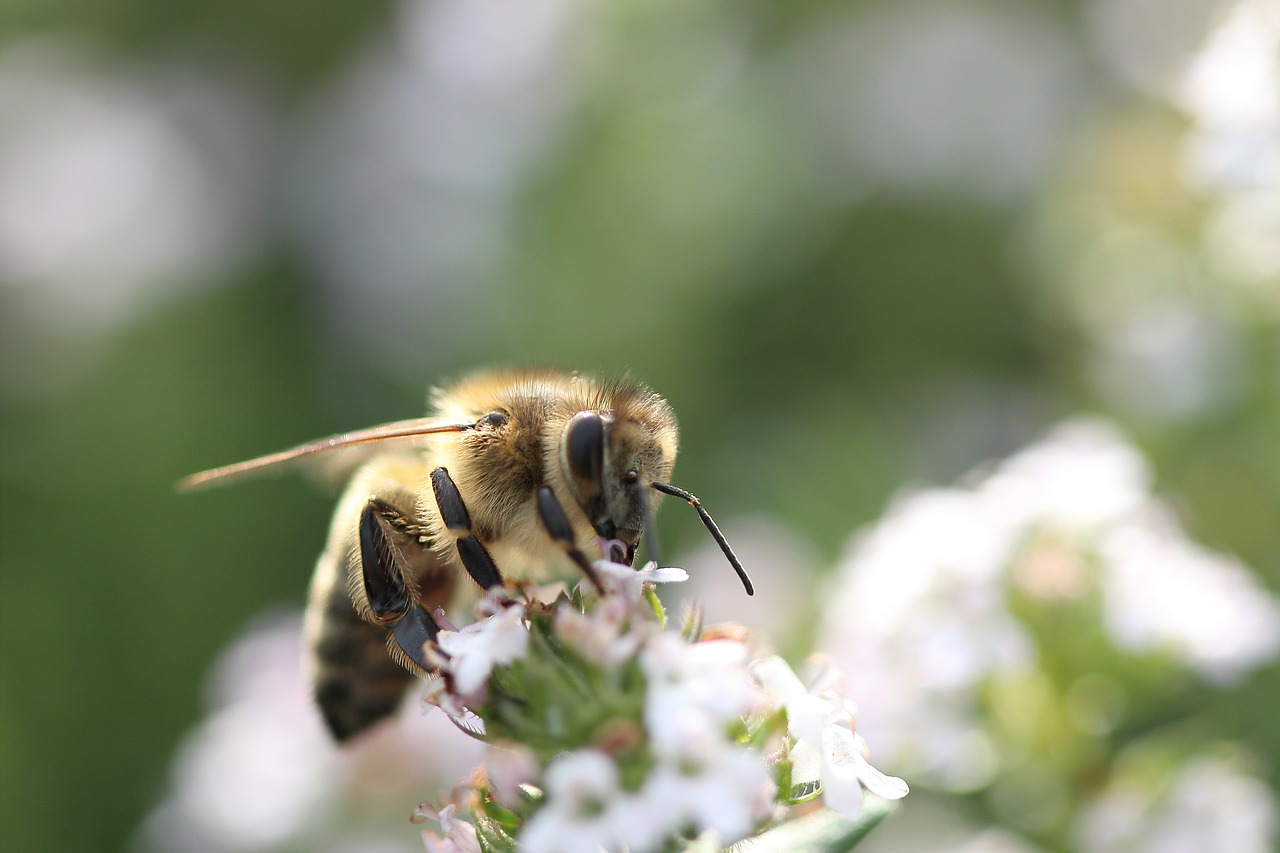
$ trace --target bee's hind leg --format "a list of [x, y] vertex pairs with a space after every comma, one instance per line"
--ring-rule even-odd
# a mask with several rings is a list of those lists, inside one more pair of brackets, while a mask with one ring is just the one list
[[455, 539], [458, 555], [466, 571], [481, 588], [486, 590], [496, 585], [500, 586], [503, 582], [501, 575], [490, 553], [474, 534], [470, 516], [461, 495], [445, 467], [439, 467], [432, 472], [431, 479], [435, 500], [445, 527], [451, 536]]
[[401, 516], [393, 507], [375, 498], [370, 500], [361, 513], [359, 535], [362, 585], [373, 622], [389, 629], [397, 645], [409, 661], [423, 672], [431, 670], [424, 657], [424, 645], [438, 635], [439, 627], [431, 616], [418, 602], [418, 596], [397, 561], [396, 551], [387, 538], [383, 523], [393, 523]]

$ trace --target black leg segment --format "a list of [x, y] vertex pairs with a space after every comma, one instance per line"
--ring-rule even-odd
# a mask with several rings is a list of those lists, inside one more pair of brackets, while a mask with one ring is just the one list
[[399, 513], [394, 508], [376, 499], [371, 499], [362, 512], [359, 530], [362, 583], [375, 623], [389, 628], [396, 643], [410, 661], [424, 671], [431, 670], [424, 657], [423, 647], [426, 642], [435, 638], [439, 629], [432, 617], [413, 599], [416, 595], [406, 581], [384, 530], [382, 518], [399, 518]]
[[414, 604], [409, 610], [405, 617], [396, 622], [391, 628], [392, 634], [396, 642], [408, 658], [424, 672], [430, 672], [432, 668], [425, 660], [424, 647], [427, 642], [435, 639], [439, 631], [439, 627], [435, 621], [420, 605]]
[[549, 487], [541, 486], [537, 493], [538, 511], [544, 526], [551, 537], [580, 568], [597, 590], [603, 592], [603, 587], [597, 573], [589, 560], [577, 546], [571, 525], [562, 507]]
[[469, 513], [455, 484], [444, 466], [434, 470], [431, 475], [432, 487], [441, 518], [449, 532], [455, 537], [460, 560], [468, 573], [483, 590], [502, 583], [502, 577], [492, 557], [483, 544], [474, 536]]
[[380, 501], [370, 500], [361, 514], [359, 533], [363, 587], [375, 620], [380, 624], [386, 625], [399, 619], [410, 609], [410, 593], [379, 518]]

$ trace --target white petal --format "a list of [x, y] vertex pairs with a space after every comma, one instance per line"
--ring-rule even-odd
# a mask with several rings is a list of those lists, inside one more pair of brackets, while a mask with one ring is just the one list
[[863, 759], [859, 763], [858, 774], [860, 781], [867, 790], [887, 800], [896, 800], [905, 797], [909, 792], [909, 787], [903, 779], [886, 775]]
[[775, 707], [785, 708], [788, 716], [788, 727], [791, 734], [797, 741], [807, 740], [816, 744], [820, 742], [827, 717], [834, 711], [843, 709], [841, 698], [820, 697], [812, 695], [787, 663], [779, 657], [774, 656], [752, 664], [751, 671], [773, 700]]
[[823, 755], [818, 745], [806, 740], [796, 741], [790, 752], [790, 756], [793, 763], [792, 776], [792, 784], [796, 785], [815, 782], [820, 779], [823, 761]]
[[830, 809], [847, 817], [855, 818], [862, 812], [863, 788], [855, 761], [860, 755], [850, 749], [853, 745], [853, 732], [842, 726], [828, 726], [823, 733], [823, 759], [821, 777], [824, 804]]
[[842, 776], [852, 773], [862, 786], [878, 796], [891, 800], [902, 799], [909, 791], [907, 784], [900, 778], [888, 776], [875, 768], [866, 760], [863, 754], [865, 743], [861, 737], [842, 725], [831, 725], [824, 731], [823, 744], [827, 764], [824, 768], [823, 783], [826, 788], [828, 769]]
[[584, 749], [559, 756], [550, 763], [545, 774], [546, 789], [552, 805], [558, 808], [567, 800], [573, 801], [567, 804], [572, 811], [587, 799], [605, 800], [617, 790], [618, 778], [616, 765], [605, 753], [592, 749]]
[[751, 666], [752, 673], [774, 700], [776, 706], [781, 707], [800, 698], [808, 695], [808, 690], [784, 659], [776, 655], [754, 662]]
[[656, 583], [671, 583], [688, 581], [689, 575], [683, 568], [669, 567], [662, 568], [647, 568], [637, 573], [647, 582]]

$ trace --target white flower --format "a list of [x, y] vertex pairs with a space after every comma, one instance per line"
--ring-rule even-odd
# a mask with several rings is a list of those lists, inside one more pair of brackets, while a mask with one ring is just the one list
[[618, 596], [605, 597], [589, 614], [584, 614], [567, 602], [560, 602], [554, 616], [555, 634], [593, 663], [614, 667], [635, 656], [646, 633], [641, 626], [634, 626], [624, 634], [621, 629], [624, 620], [631, 610], [630, 602]]
[[852, 704], [828, 686], [829, 678], [819, 680], [816, 692], [808, 690], [784, 660], [775, 656], [756, 662], [751, 670], [769, 693], [777, 707], [786, 708], [789, 731], [795, 742], [791, 750], [793, 785], [818, 780], [821, 785], [825, 804], [833, 810], [854, 818], [861, 812], [864, 788], [888, 800], [900, 799], [909, 792], [904, 780], [883, 774], [866, 761], [866, 743], [854, 730]]
[[1113, 428], [1099, 421], [1076, 419], [957, 488], [927, 490], [897, 500], [878, 524], [856, 536], [827, 606], [818, 647], [834, 655], [859, 685], [867, 685], [857, 727], [876, 747], [877, 755], [932, 785], [969, 791], [989, 784], [1004, 759], [999, 717], [982, 715], [983, 685], [1022, 677], [1037, 666], [1036, 623], [1011, 608], [1010, 599], [1028, 595], [1047, 607], [1100, 605], [1107, 636], [1121, 654], [1167, 653], [1212, 682], [1230, 682], [1280, 655], [1280, 604], [1237, 562], [1194, 546], [1164, 507], [1150, 495], [1151, 473], [1142, 455]]
[[429, 853], [480, 853], [481, 849], [474, 827], [466, 822], [454, 820], [453, 815], [457, 805], [451, 803], [438, 810], [429, 803], [421, 803], [410, 818], [412, 823], [420, 823], [428, 819], [439, 822], [443, 838], [430, 831], [423, 831], [422, 836], [424, 844]]
[[710, 829], [723, 846], [745, 837], [759, 823], [770, 816], [776, 804], [776, 787], [766, 771], [764, 760], [760, 754], [730, 743], [720, 731], [706, 725], [709, 721], [700, 714], [687, 714], [666, 724], [667, 742], [658, 744], [659, 760], [641, 792], [641, 800], [665, 836], [690, 826], [697, 834]]
[[865, 740], [851, 729], [847, 719], [834, 719], [822, 730], [822, 763], [819, 777], [822, 786], [824, 802], [828, 808], [850, 817], [856, 817], [861, 811], [864, 789], [886, 800], [900, 800], [910, 792], [905, 780], [884, 774], [869, 763], [866, 757], [867, 747]]
[[1104, 421], [1082, 418], [1059, 424], [1046, 437], [1008, 458], [973, 490], [973, 496], [988, 514], [987, 524], [997, 523], [1004, 527], [1047, 526], [1069, 532], [1088, 533], [1120, 521], [1140, 507], [1148, 497], [1152, 475], [1144, 458], [1112, 425]]
[[1178, 767], [1173, 779], [1156, 781], [1137, 776], [1114, 780], [1106, 792], [1083, 809], [1074, 826], [1078, 849], [1109, 853], [1182, 853], [1186, 851], [1231, 851], [1235, 853], [1261, 853], [1274, 850], [1280, 831], [1280, 808], [1272, 791], [1261, 779], [1242, 773], [1233, 763], [1219, 757], [1199, 756]]
[[[425, 691], [422, 698], [427, 705], [438, 707], [446, 714], [457, 728], [474, 736], [483, 736], [486, 730], [484, 720], [467, 707], [463, 698], [451, 691], [445, 677], [438, 675], [428, 676]], [[430, 711], [428, 706], [423, 712]]]
[[1189, 542], [1167, 509], [1153, 503], [1143, 515], [1109, 533], [1098, 546], [1103, 565], [1100, 580], [1105, 627], [1113, 642], [1121, 649], [1139, 653], [1163, 650], [1174, 653], [1208, 680], [1223, 683], [1237, 681], [1249, 671], [1274, 659], [1280, 651], [1280, 605], [1240, 563]]
[[749, 713], [761, 703], [762, 699], [747, 670], [749, 651], [744, 643], [727, 639], [690, 643], [675, 633], [666, 632], [652, 637], [640, 655], [641, 666], [646, 676], [645, 723], [652, 739], [661, 748], [665, 740], [678, 736], [673, 723], [686, 715], [697, 715], [708, 721], [708, 726], [722, 730], [726, 724]]
[[593, 566], [607, 592], [615, 592], [621, 594], [626, 600], [634, 602], [641, 598], [645, 583], [675, 583], [687, 581], [689, 575], [681, 568], [657, 568], [655, 563], [651, 562], [641, 569], [637, 570], [625, 565], [606, 560], [596, 560]]
[[540, 765], [536, 756], [532, 751], [520, 744], [505, 743], [500, 745], [492, 743], [487, 750], [484, 762], [485, 775], [488, 779], [490, 790], [495, 800], [500, 804], [510, 808], [518, 807], [521, 803], [520, 786], [535, 782], [540, 769]]
[[441, 631], [435, 641], [448, 658], [440, 667], [453, 677], [453, 691], [461, 696], [473, 696], [483, 686], [493, 668], [523, 658], [528, 648], [528, 628], [523, 624], [524, 608], [512, 605], [491, 617], [467, 626], [459, 631]]
[[527, 822], [519, 835], [520, 849], [526, 853], [598, 853], [602, 849], [616, 849], [624, 845], [635, 851], [650, 849], [660, 841], [654, 833], [654, 816], [646, 811], [634, 796], [620, 790], [617, 769], [612, 759], [604, 753], [593, 749], [585, 749], [559, 756], [550, 763], [544, 775], [546, 802]]

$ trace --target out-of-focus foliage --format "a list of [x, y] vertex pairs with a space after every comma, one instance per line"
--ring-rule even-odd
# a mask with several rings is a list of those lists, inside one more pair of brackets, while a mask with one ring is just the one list
[[[299, 602], [327, 522], [327, 494], [300, 480], [270, 480], [179, 498], [170, 485], [180, 475], [346, 428], [417, 414], [427, 384], [479, 365], [540, 360], [605, 373], [628, 369], [670, 397], [684, 428], [677, 482], [702, 496], [733, 540], [765, 530], [795, 561], [776, 586], [789, 607], [778, 642], [805, 650], [813, 597], [793, 593], [831, 569], [851, 531], [874, 519], [904, 483], [941, 482], [1021, 446], [1067, 414], [1101, 412], [1125, 426], [1152, 460], [1157, 492], [1175, 497], [1191, 537], [1252, 567], [1272, 590], [1280, 581], [1280, 139], [1276, 9], [1264, 0], [834, 3], [416, 0], [369, 4], [5, 0], [0, 7], [0, 826], [0, 849], [120, 849], [165, 790], [175, 747], [202, 713], [201, 684], [218, 651], [264, 608]], [[1273, 787], [1280, 778], [1280, 675], [1271, 667], [1228, 691], [1192, 685], [1175, 711], [1189, 729], [1241, 745]], [[698, 520], [671, 507], [659, 524], [674, 557], [704, 545]], [[716, 607], [732, 608], [727, 584], [714, 587]]]

